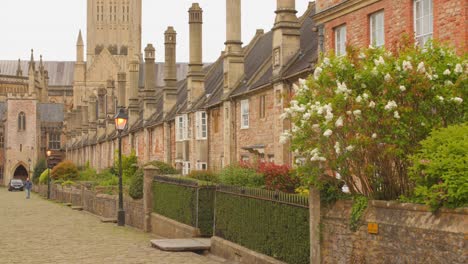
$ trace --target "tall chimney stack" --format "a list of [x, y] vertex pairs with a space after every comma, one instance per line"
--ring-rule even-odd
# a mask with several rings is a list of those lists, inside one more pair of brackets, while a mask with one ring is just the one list
[[127, 87], [126, 78], [126, 74], [125, 72], [122, 72], [118, 73], [118, 79], [117, 104], [118, 107], [127, 107], [126, 100], [126, 85]]
[[155, 49], [152, 44], [148, 44], [145, 50], [145, 86], [143, 92], [143, 119], [145, 122], [149, 121], [150, 117], [155, 113], [156, 109], [156, 92], [155, 69]]
[[226, 0], [226, 36], [224, 62], [224, 96], [228, 95], [235, 87], [234, 87], [244, 75], [244, 56], [242, 48], [241, 33], [241, 0]]
[[278, 77], [283, 67], [297, 53], [300, 48], [300, 26], [299, 21], [296, 15], [295, 0], [277, 0], [276, 21], [273, 30], [273, 75]]
[[163, 116], [165, 117], [169, 111], [173, 108], [176, 102], [177, 98], [177, 77], [176, 54], [176, 41], [177, 34], [173, 27], [169, 26], [165, 32], [165, 53], [164, 76], [165, 86], [163, 90]]
[[128, 92], [126, 94], [128, 97], [128, 110], [129, 114], [128, 127], [130, 128], [135, 124], [139, 117], [139, 108], [138, 95], [139, 89], [138, 85], [139, 81], [139, 65], [138, 61], [135, 57], [129, 64], [129, 70], [130, 80]]
[[188, 105], [190, 108], [193, 102], [203, 94], [204, 90], [204, 80], [205, 76], [203, 72], [202, 53], [202, 33], [203, 15], [203, 11], [200, 7], [198, 3], [193, 3], [189, 11], [190, 39], [190, 52], [189, 71], [187, 77]]

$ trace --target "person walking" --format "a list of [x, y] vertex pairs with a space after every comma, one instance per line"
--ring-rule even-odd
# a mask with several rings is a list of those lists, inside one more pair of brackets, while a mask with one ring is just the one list
[[27, 195], [26, 199], [30, 199], [30, 194], [32, 187], [32, 183], [29, 178], [30, 177], [28, 177], [25, 183], [25, 186], [24, 186], [26, 190], [27, 194]]

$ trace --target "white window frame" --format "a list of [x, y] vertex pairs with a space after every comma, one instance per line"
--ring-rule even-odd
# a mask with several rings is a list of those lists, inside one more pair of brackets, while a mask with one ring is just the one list
[[[433, 0], [414, 0], [413, 4], [414, 4], [413, 12], [414, 22], [414, 29], [415, 39], [419, 46], [424, 46], [426, 42], [432, 38], [434, 29], [433, 26], [434, 22], [433, 21]], [[424, 13], [426, 5], [429, 5], [429, 13]], [[420, 10], [417, 9], [418, 5], [420, 6]], [[425, 23], [429, 23], [426, 26]], [[425, 31], [425, 27], [427, 27], [426, 29]], [[419, 12], [419, 17], [418, 15]]]
[[190, 162], [188, 161], [183, 161], [182, 164], [182, 173], [183, 175], [187, 175], [190, 174]]
[[347, 39], [346, 28], [346, 24], [334, 28], [335, 42], [335, 53], [337, 56], [341, 56], [346, 54], [346, 43]]
[[369, 18], [370, 22], [370, 45], [374, 46], [375, 47], [381, 47], [385, 45], [385, 17], [384, 10], [381, 10], [370, 14]]
[[208, 167], [207, 162], [197, 162], [197, 170], [204, 171], [208, 170]]
[[248, 129], [250, 124], [249, 115], [249, 100], [247, 99], [241, 101], [241, 122], [241, 129]]
[[176, 116], [175, 128], [176, 130], [176, 141], [182, 141], [183, 139], [183, 129], [184, 125], [183, 116]]
[[200, 112], [196, 112], [196, 136], [197, 140], [206, 140], [208, 135], [208, 126], [207, 113], [204, 111], [198, 111]]
[[176, 116], [175, 124], [176, 128], [176, 141], [178, 142], [186, 140], [188, 140], [188, 121], [187, 114], [182, 115]]

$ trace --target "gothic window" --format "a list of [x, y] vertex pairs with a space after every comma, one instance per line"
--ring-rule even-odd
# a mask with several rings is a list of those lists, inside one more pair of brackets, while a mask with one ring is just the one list
[[99, 55], [102, 51], [104, 47], [103, 45], [97, 45], [95, 48], [95, 55]]
[[128, 47], [126, 46], [121, 46], [120, 51], [120, 55], [128, 55]]
[[26, 129], [26, 117], [24, 112], [20, 112], [18, 116], [18, 131], [25, 131]]
[[56, 133], [50, 133], [49, 136], [49, 149], [54, 150], [59, 150], [61, 146], [60, 133], [58, 132], [54, 132]]

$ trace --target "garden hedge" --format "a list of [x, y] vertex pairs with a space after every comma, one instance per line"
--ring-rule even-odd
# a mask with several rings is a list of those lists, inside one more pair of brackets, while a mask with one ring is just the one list
[[215, 235], [253, 250], [285, 262], [294, 264], [309, 263], [310, 259], [309, 216], [309, 212], [308, 208], [290, 205], [278, 202], [258, 199], [232, 194], [221, 192], [216, 192], [215, 231]]
[[[199, 228], [202, 236], [211, 236], [213, 233], [214, 202], [215, 190], [213, 186], [187, 186], [174, 183], [169, 183], [158, 181], [154, 181], [153, 188], [153, 197], [154, 201], [153, 206], [153, 211], [159, 214], [185, 224]], [[197, 200], [197, 189], [198, 191], [198, 203]]]

